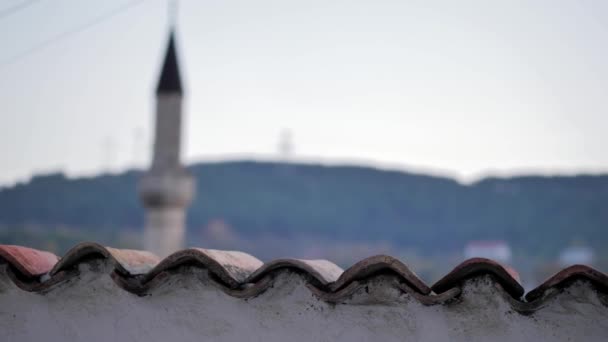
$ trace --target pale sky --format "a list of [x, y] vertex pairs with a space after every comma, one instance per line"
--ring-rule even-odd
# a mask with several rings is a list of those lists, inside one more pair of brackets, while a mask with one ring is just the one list
[[[608, 1], [395, 1], [181, 0], [178, 17], [178, 45], [186, 94], [183, 158], [188, 162], [246, 157], [276, 159], [280, 133], [284, 128], [292, 131], [296, 160], [358, 163], [410, 170], [428, 170], [469, 180], [486, 174], [608, 172]], [[87, 24], [131, 1], [42, 0], [24, 9], [0, 19], [0, 185], [28, 179], [33, 174], [60, 170], [74, 176], [147, 165], [153, 125], [154, 91], [168, 32], [166, 0], [148, 0], [90, 28], [27, 54], [23, 54], [53, 37]], [[21, 1], [0, 1], [0, 13]]]

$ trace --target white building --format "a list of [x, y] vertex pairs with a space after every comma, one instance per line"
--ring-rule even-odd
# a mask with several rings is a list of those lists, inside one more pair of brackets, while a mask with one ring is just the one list
[[465, 259], [477, 257], [485, 258], [497, 261], [504, 264], [509, 264], [511, 260], [512, 255], [510, 246], [504, 241], [497, 240], [495, 241], [472, 241], [468, 243], [465, 247], [464, 252]]

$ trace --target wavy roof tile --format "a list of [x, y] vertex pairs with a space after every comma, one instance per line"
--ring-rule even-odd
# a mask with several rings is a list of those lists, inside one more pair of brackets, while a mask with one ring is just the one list
[[236, 288], [246, 280], [253, 272], [262, 267], [263, 263], [256, 258], [246, 253], [233, 251], [225, 251], [197, 248], [190, 248], [173, 253], [156, 265], [144, 278], [147, 281], [170, 269], [174, 269], [180, 266], [192, 264], [207, 269], [220, 280], [230, 288]]
[[434, 305], [448, 302], [459, 296], [464, 283], [477, 277], [487, 277], [503, 288], [514, 308], [523, 313], [529, 313], [542, 307], [540, 302], [549, 293], [553, 293], [578, 280], [589, 282], [598, 291], [608, 295], [608, 275], [587, 266], [576, 265], [562, 270], [525, 295], [516, 273], [494, 261], [480, 258], [470, 259], [462, 263], [430, 287], [417, 277], [404, 263], [392, 257], [382, 255], [366, 258], [345, 270], [327, 260], [280, 259], [264, 263], [251, 255], [241, 252], [192, 248], [179, 251], [161, 260], [150, 252], [110, 248], [94, 243], [83, 243], [75, 246], [60, 258], [51, 253], [20, 246], [0, 245], [0, 265], [4, 265], [11, 280], [23, 290], [37, 292], [51, 291], [55, 285], [78, 273], [78, 265], [96, 259], [104, 260], [111, 266], [112, 278], [123, 290], [142, 295], [168, 280], [184, 266], [205, 269], [220, 288], [230, 295], [241, 298], [255, 297], [270, 287], [277, 274], [285, 272], [303, 277], [309, 289], [320, 298], [329, 302], [339, 302], [361, 288], [366, 283], [378, 277], [392, 277], [395, 287], [410, 295], [425, 305]]
[[432, 286], [432, 290], [437, 293], [442, 293], [460, 285], [466, 280], [479, 275], [488, 274], [494, 277], [503, 287], [507, 292], [515, 298], [519, 298], [524, 294], [524, 290], [516, 277], [518, 277], [515, 272], [504, 267], [495, 261], [483, 258], [472, 258], [461, 263], [445, 276], [438, 281]]
[[95, 258], [110, 259], [113, 263], [118, 271], [124, 274], [135, 275], [148, 273], [153, 267], [157, 265], [160, 261], [159, 257], [149, 252], [143, 251], [124, 249], [118, 249], [102, 246], [96, 243], [83, 243], [77, 245], [68, 251], [64, 257], [56, 263], [50, 273], [52, 275], [75, 266], [84, 260], [91, 258]]
[[608, 293], [608, 277], [607, 275], [588, 266], [582, 265], [574, 265], [560, 271], [548, 279], [540, 285], [526, 294], [525, 298], [529, 303], [543, 297], [547, 293], [554, 290], [563, 288], [577, 280], [581, 280], [591, 282], [600, 292]]
[[58, 262], [59, 258], [55, 255], [51, 253], [37, 250], [25, 247], [9, 245], [0, 245], [0, 258], [16, 269], [19, 273], [28, 278], [32, 278], [40, 276], [50, 271], [54, 265]]

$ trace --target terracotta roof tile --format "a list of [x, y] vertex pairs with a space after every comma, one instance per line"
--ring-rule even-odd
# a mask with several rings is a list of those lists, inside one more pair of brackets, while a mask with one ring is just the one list
[[573, 265], [555, 274], [540, 285], [528, 293], [525, 297], [527, 301], [531, 302], [540, 298], [548, 291], [553, 288], [562, 288], [568, 285], [574, 281], [582, 279], [590, 282], [601, 290], [604, 291], [608, 291], [608, 275], [605, 274], [590, 267], [585, 265]]
[[193, 264], [205, 268], [231, 288], [237, 288], [241, 284], [254, 272], [264, 264], [261, 261], [254, 257], [246, 253], [234, 251], [222, 251], [209, 249], [195, 248], [191, 248], [173, 253], [163, 260], [145, 276], [145, 281], [149, 281], [158, 275], [162, 272], [184, 265]]
[[110, 259], [116, 266], [118, 271], [124, 274], [136, 275], [140, 274], [144, 274], [148, 272], [161, 261], [159, 258], [150, 252], [124, 249], [118, 249], [102, 246], [96, 243], [86, 242], [77, 245], [68, 251], [64, 257], [57, 263], [51, 272], [52, 275], [76, 265], [87, 259], [94, 258]]
[[334, 292], [346, 286], [350, 283], [379, 273], [387, 272], [396, 274], [411, 287], [415, 290], [423, 294], [428, 294], [432, 291], [421, 279], [404, 264], [397, 259], [389, 256], [382, 255], [378, 255], [364, 259], [347, 269], [331, 287]]
[[0, 245], [0, 260], [4, 260], [24, 276], [28, 278], [33, 278], [48, 273], [57, 262], [59, 258], [55, 255], [49, 252], [41, 251], [25, 247], [10, 245]]
[[479, 276], [488, 275], [504, 290], [500, 295], [506, 298], [514, 310], [526, 315], [543, 308], [546, 293], [557, 294], [562, 293], [554, 291], [567, 287], [575, 280], [589, 281], [599, 291], [608, 293], [608, 275], [586, 266], [573, 266], [561, 271], [522, 298], [524, 290], [519, 283], [517, 273], [489, 259], [476, 258], [464, 261], [431, 287], [434, 292], [404, 264], [393, 257], [381, 255], [363, 259], [345, 271], [328, 260], [278, 259], [265, 264], [249, 254], [233, 251], [223, 251], [195, 248], [179, 251], [162, 260], [148, 252], [110, 248], [94, 243], [83, 243], [74, 247], [61, 259], [51, 253], [18, 246], [0, 245], [0, 261], [10, 265], [5, 271], [9, 278], [20, 288], [26, 291], [45, 293], [58, 284], [78, 275], [74, 270], [82, 263], [92, 259], [102, 259], [111, 265], [110, 275], [118, 286], [137, 295], [143, 295], [180, 273], [187, 275], [192, 273], [182, 273], [179, 268], [183, 266], [205, 268], [208, 272], [213, 284], [229, 295], [238, 298], [252, 298], [273, 287], [275, 273], [287, 271], [305, 275], [307, 288], [320, 299], [335, 303], [343, 302], [355, 293], [367, 288], [369, 282], [379, 276], [389, 277], [386, 285], [407, 294], [424, 305], [440, 305], [458, 300], [464, 283]]
[[301, 271], [311, 276], [323, 286], [326, 286], [330, 283], [336, 281], [343, 272], [342, 268], [326, 260], [314, 260], [292, 259], [279, 259], [266, 263], [255, 271], [247, 280], [248, 284], [257, 281], [268, 274], [280, 269], [291, 269]]
[[434, 292], [438, 293], [442, 293], [452, 288], [461, 286], [464, 281], [479, 275], [489, 274], [497, 278], [496, 279], [510, 295], [516, 298], [520, 298], [524, 293], [524, 289], [516, 279], [512, 275], [513, 271], [510, 272], [500, 264], [491, 260], [483, 258], [473, 258], [465, 261], [458, 265], [449, 273], [437, 282], [431, 287]]

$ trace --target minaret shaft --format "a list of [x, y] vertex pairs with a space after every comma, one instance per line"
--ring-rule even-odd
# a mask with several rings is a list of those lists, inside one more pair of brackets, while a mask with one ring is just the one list
[[181, 207], [156, 207], [147, 209], [145, 218], [146, 226], [144, 233], [144, 243], [145, 249], [154, 253], [159, 256], [164, 257], [184, 247], [185, 239], [185, 208]]
[[160, 94], [157, 96], [156, 111], [156, 120], [155, 135], [152, 166], [153, 169], [164, 169], [179, 168], [180, 164], [181, 144], [181, 131], [182, 119], [181, 114], [182, 98], [181, 94]]

